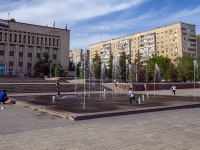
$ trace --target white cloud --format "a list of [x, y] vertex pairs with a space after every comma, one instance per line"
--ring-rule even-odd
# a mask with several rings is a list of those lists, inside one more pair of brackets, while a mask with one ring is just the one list
[[[117, 37], [124, 36], [121, 34], [133, 34], [133, 32], [137, 32], [164, 25], [180, 21], [184, 21], [189, 23], [193, 23], [200, 24], [200, 20], [196, 18], [200, 12], [200, 7], [192, 8], [188, 8], [180, 11], [174, 10], [170, 10], [171, 6], [170, 4], [165, 6], [158, 9], [154, 7], [149, 6], [144, 8], [142, 4], [151, 0], [61, 0], [57, 1], [53, 0], [17, 0], [19, 1], [12, 2], [8, 2], [6, 6], [6, 2], [0, 1], [1, 10], [0, 11], [2, 19], [7, 19], [9, 10], [10, 14], [10, 18], [14, 18], [16, 21], [21, 22], [39, 25], [47, 26], [53, 26], [54, 20], [57, 28], [64, 28], [66, 23], [68, 25], [68, 29], [71, 30], [70, 45], [72, 50], [73, 49], [88, 47], [91, 44], [95, 43], [100, 42], [100, 35], [102, 34], [104, 38], [102, 39], [112, 39], [113, 37]], [[140, 5], [145, 10], [137, 9]], [[97, 20], [98, 17], [101, 17], [101, 19]], [[118, 11], [118, 15], [114, 14]]]
[[[8, 3], [8, 10], [10, 11], [11, 17], [16, 19], [18, 21], [22, 22], [37, 23], [37, 21], [41, 25], [51, 24], [55, 19], [59, 27], [61, 26], [60, 24], [64, 22], [70, 22], [77, 23], [82, 20], [105, 15], [114, 12], [126, 9], [139, 4], [147, 0], [108, 0], [110, 1], [104, 0], [99, 1], [83, 0], [61, 0], [57, 1], [53, 0], [35, 0], [30, 2], [26, 1], [19, 1], [15, 3], [12, 3], [12, 10], [9, 10], [10, 5]], [[3, 13], [3, 17], [7, 19], [7, 12]]]

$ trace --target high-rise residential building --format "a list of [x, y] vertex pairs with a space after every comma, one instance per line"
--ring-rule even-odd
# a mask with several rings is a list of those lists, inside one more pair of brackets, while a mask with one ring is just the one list
[[13, 19], [9, 20], [4, 20], [0, 19], [0, 75], [4, 74], [5, 75], [9, 75], [21, 72], [28, 75], [34, 75], [34, 64], [44, 55], [42, 54], [46, 52], [49, 54], [51, 62], [51, 66], [59, 61], [63, 69], [68, 68], [69, 64], [69, 42], [70, 30], [66, 29], [62, 29], [53, 27], [42, 26], [24, 23], [17, 22]]
[[89, 61], [89, 52], [91, 51], [88, 50], [78, 49], [76, 50], [70, 50], [69, 53], [69, 57], [70, 61], [74, 63], [75, 64], [80, 62], [84, 60], [84, 56], [86, 59], [87, 60]]
[[122, 51], [126, 51], [124, 52], [129, 56], [130, 56], [132, 62], [133, 62], [135, 58], [137, 53], [140, 53], [144, 61], [149, 59], [152, 55], [153, 54], [155, 54], [159, 56], [165, 56], [174, 59], [179, 56], [187, 55], [195, 56], [197, 55], [196, 42], [196, 36], [195, 25], [180, 22], [178, 23], [172, 24], [165, 26], [160, 27], [150, 30], [117, 38], [111, 40], [105, 41], [95, 44], [90, 45], [90, 58], [94, 58], [96, 52], [100, 55], [101, 59], [106, 65], [108, 68], [108, 63], [111, 53], [112, 53], [114, 57], [119, 57]]
[[200, 56], [200, 35], [198, 36], [197, 37], [197, 55]]

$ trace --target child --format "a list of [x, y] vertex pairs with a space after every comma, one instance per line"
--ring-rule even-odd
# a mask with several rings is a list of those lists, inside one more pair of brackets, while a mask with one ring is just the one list
[[171, 86], [172, 92], [175, 96], [176, 89], [176, 85], [174, 83], [172, 87]]
[[131, 105], [132, 104], [132, 100], [135, 100], [134, 92], [133, 92], [132, 88], [129, 88], [130, 101], [129, 105], [130, 104]]
[[61, 98], [60, 95], [60, 88], [61, 86], [57, 80], [56, 86], [57, 90], [57, 97], [60, 98]]

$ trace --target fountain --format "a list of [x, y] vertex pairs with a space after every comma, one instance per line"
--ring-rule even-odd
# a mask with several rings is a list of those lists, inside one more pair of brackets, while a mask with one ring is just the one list
[[157, 73], [159, 78], [160, 76], [160, 70], [159, 66], [155, 63], [155, 67], [154, 76], [154, 98], [155, 96], [155, 85], [156, 79], [156, 75]]
[[196, 83], [195, 78], [196, 78], [195, 74], [197, 69], [198, 69], [198, 65], [197, 60], [194, 60], [194, 97], [196, 100], [196, 91], [195, 84], [196, 84], [195, 81]]

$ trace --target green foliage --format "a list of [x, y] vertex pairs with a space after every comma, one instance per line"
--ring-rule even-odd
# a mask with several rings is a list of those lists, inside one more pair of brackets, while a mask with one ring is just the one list
[[76, 68], [76, 75], [80, 77], [81, 75], [81, 62], [78, 62]]
[[135, 75], [136, 73], [137, 70], [137, 80], [137, 81], [136, 80], [136, 76], [135, 78], [136, 75], [134, 77], [135, 81], [136, 82], [145, 82], [146, 80], [145, 78], [146, 72], [145, 68], [146, 70], [146, 64], [145, 66], [143, 61], [141, 61], [142, 59], [142, 57], [140, 53], [137, 53], [135, 58], [133, 66], [134, 66], [134, 70], [133, 71]]
[[34, 76], [45, 76], [49, 75], [50, 71], [50, 66], [51, 60], [49, 59], [50, 57], [48, 53], [43, 53], [43, 58], [39, 60], [39, 61], [35, 63], [34, 68]]
[[119, 61], [119, 66], [120, 70], [118, 76], [118, 80], [120, 80], [120, 82], [126, 82], [126, 61], [127, 57], [125, 52], [123, 51], [120, 56]]
[[69, 71], [75, 71], [75, 64], [71, 61], [69, 61]]
[[156, 64], [158, 65], [160, 70], [160, 75], [156, 74], [156, 82], [158, 82], [162, 80], [167, 81], [174, 81], [176, 80], [177, 72], [177, 71], [174, 65], [171, 60], [172, 59], [166, 58], [168, 57], [160, 56], [152, 55], [152, 59], [151, 57], [147, 62], [147, 68], [148, 80], [149, 82], [153, 82], [154, 81], [155, 65]]
[[94, 76], [96, 79], [100, 79], [101, 73], [101, 59], [97, 52], [96, 51], [95, 56], [93, 60], [93, 66], [94, 64], [93, 71]]
[[55, 77], [61, 77], [63, 73], [63, 70], [61, 65], [60, 62], [57, 62], [57, 63], [54, 69]]
[[178, 74], [178, 78], [182, 81], [186, 82], [187, 81], [192, 81], [194, 76], [194, 71], [193, 73], [194, 67], [194, 63], [193, 65], [194, 58], [189, 55], [186, 55], [184, 56], [180, 58], [180, 57], [176, 59]]

